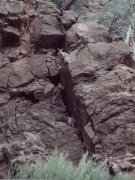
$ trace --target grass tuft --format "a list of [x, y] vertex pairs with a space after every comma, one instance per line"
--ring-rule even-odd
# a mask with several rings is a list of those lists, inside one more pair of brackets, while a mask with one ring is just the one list
[[[49, 159], [46, 163], [42, 162], [38, 162], [35, 164], [29, 163], [29, 162], [21, 166], [18, 166], [18, 168], [16, 168], [15, 173], [11, 172], [9, 174], [9, 179], [36, 179], [55, 180], [131, 180], [129, 176], [121, 173], [114, 177], [111, 176], [106, 168], [100, 165], [95, 165], [93, 161], [88, 158], [88, 154], [87, 153], [83, 156], [78, 165], [79, 166], [74, 166], [71, 161], [67, 160], [66, 156], [65, 155], [61, 153], [55, 152]], [[10, 168], [10, 171], [13, 171], [13, 168]]]

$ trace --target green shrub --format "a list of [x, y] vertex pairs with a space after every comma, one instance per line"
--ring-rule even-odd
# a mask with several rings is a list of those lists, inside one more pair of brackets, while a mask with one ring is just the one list
[[16, 172], [14, 176], [10, 176], [14, 174], [12, 173], [10, 173], [10, 175], [9, 179], [36, 179], [55, 180], [129, 180], [129, 177], [121, 173], [115, 177], [111, 177], [108, 172], [108, 170], [104, 167], [100, 165], [96, 166], [90, 159], [89, 160], [87, 154], [85, 154], [78, 165], [79, 166], [74, 166], [71, 162], [66, 159], [66, 156], [60, 153], [56, 153], [56, 151], [49, 159], [46, 163], [40, 162], [38, 162], [35, 164], [28, 163], [21, 166], [16, 169]]

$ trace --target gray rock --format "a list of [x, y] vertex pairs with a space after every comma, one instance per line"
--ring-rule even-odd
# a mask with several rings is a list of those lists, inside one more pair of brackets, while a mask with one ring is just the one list
[[46, 59], [45, 55], [35, 55], [31, 57], [28, 59], [28, 61], [31, 66], [32, 72], [35, 76], [35, 77], [42, 78], [47, 77], [49, 76], [48, 67], [47, 69]]

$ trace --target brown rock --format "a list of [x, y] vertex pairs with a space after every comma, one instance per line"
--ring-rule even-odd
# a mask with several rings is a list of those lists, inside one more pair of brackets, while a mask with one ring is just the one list
[[34, 78], [32, 73], [31, 70], [30, 66], [29, 66], [27, 61], [22, 59], [22, 60], [15, 62], [12, 64], [12, 71], [9, 77], [8, 83], [9, 87], [14, 87], [21, 86], [28, 83], [32, 81], [33, 79]]
[[67, 31], [70, 27], [71, 29], [71, 26], [77, 22], [78, 16], [73, 10], [67, 10], [69, 11], [64, 11], [62, 16], [61, 19], [62, 23], [64, 26]]
[[[90, 43], [88, 45], [78, 49], [69, 54], [69, 56], [72, 60], [68, 65], [61, 70], [61, 78], [62, 84], [65, 88], [66, 99], [65, 101], [67, 105], [69, 113], [74, 115], [76, 120], [76, 125], [80, 130], [83, 135], [85, 146], [91, 153], [98, 153], [102, 154], [102, 157], [111, 156], [119, 156], [121, 153], [123, 156], [128, 152], [134, 154], [134, 144], [133, 140], [134, 136], [134, 103], [135, 105], [134, 96], [134, 83], [135, 73], [134, 69], [130, 68], [134, 63], [129, 55], [130, 52], [127, 46], [121, 43], [107, 43], [99, 42], [94, 44]], [[118, 59], [120, 57], [125, 57], [128, 62], [127, 64], [125, 59], [122, 64]]]
[[112, 40], [109, 34], [107, 29], [102, 25], [95, 22], [87, 22], [85, 23], [77, 23], [72, 26], [68, 32], [67, 30], [66, 38], [65, 47], [66, 45], [66, 50], [69, 51], [76, 49], [81, 45], [87, 45], [88, 43], [105, 42], [111, 42]]
[[60, 69], [64, 64], [63, 60], [57, 56], [57, 52], [55, 48], [62, 48], [64, 39], [64, 28], [59, 16], [61, 13], [51, 1], [33, 0], [22, 1], [12, 0], [0, 1], [0, 14], [2, 18], [0, 20], [0, 176], [5, 178], [8, 171], [8, 163], [12, 162], [17, 165], [19, 165], [27, 161], [35, 162], [38, 159], [46, 160], [52, 153], [56, 147], [61, 151], [69, 153], [69, 158], [76, 163], [80, 160], [83, 152], [83, 145], [76, 132], [76, 130], [69, 126], [67, 122], [68, 116], [63, 100], [62, 94], [63, 92], [63, 88], [60, 83]]
[[37, 12], [43, 14], [48, 15], [52, 14], [56, 14], [60, 15], [61, 13], [59, 9], [58, 9], [56, 5], [49, 0], [45, 1], [39, 1], [39, 6], [38, 4]]
[[46, 15], [39, 19], [37, 18], [32, 22], [31, 27], [31, 40], [37, 47], [50, 48], [58, 48], [62, 47], [64, 38], [64, 34], [63, 29], [61, 25], [61, 24], [56, 17], [57, 16]]
[[12, 15], [20, 14], [24, 13], [25, 9], [24, 8], [24, 3], [22, 1], [12, 0], [14, 1], [5, 0], [3, 1], [1, 1], [0, 4], [0, 14], [5, 15], [9, 14]]

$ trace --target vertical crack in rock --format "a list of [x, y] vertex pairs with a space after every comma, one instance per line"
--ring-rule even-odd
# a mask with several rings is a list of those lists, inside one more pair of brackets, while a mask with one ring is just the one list
[[[72, 11], [64, 12], [61, 14], [60, 10], [50, 1], [42, 1], [31, 0], [27, 1], [9, 0], [0, 1], [0, 105], [0, 176], [6, 177], [6, 173], [7, 163], [11, 161], [21, 164], [29, 160], [35, 162], [39, 159], [46, 161], [57, 146], [60, 151], [69, 152], [69, 157], [74, 163], [78, 163], [84, 151], [84, 146], [90, 153], [95, 153], [101, 156], [102, 161], [111, 157], [116, 157], [115, 163], [117, 160], [118, 170], [125, 169], [128, 163], [134, 169], [132, 162], [134, 162], [135, 147], [134, 143], [135, 135], [135, 81], [135, 70], [132, 68], [134, 64], [129, 56], [130, 54], [129, 49], [123, 42], [112, 42], [107, 29], [102, 25], [95, 22], [77, 23], [77, 15]], [[56, 55], [56, 48], [61, 48], [65, 44], [67, 59], [62, 59]], [[75, 124], [68, 124], [70, 119], [75, 120]], [[123, 157], [119, 158], [120, 152]], [[125, 158], [127, 163], [123, 163]]]
[[[65, 89], [64, 94], [64, 101], [67, 107], [69, 114], [75, 117], [76, 121], [76, 126], [79, 130], [85, 146], [89, 152], [98, 154], [100, 161], [109, 162], [109, 160], [114, 158], [115, 163], [111, 167], [115, 168], [116, 165], [118, 169], [113, 171], [125, 170], [126, 167], [131, 167], [134, 169], [133, 164], [129, 161], [133, 158], [134, 160], [134, 144], [133, 139], [135, 130], [134, 111], [134, 107], [135, 103], [134, 98], [134, 77], [135, 79], [134, 63], [128, 54], [130, 54], [129, 49], [123, 42], [113, 42], [109, 43], [106, 40], [104, 35], [108, 36], [107, 31], [103, 26], [92, 22], [87, 22], [84, 24], [74, 24], [67, 32], [67, 40], [69, 56], [70, 61], [67, 66], [63, 67], [61, 71], [61, 82]], [[82, 39], [87, 39], [87, 47], [80, 48], [80, 46], [76, 37], [76, 32], [82, 33], [81, 34]], [[120, 156], [122, 153], [122, 159]], [[127, 160], [128, 156], [130, 160]]]
[[[13, 1], [5, 0], [0, 2], [0, 15], [1, 13], [0, 22], [0, 176], [7, 178], [8, 163], [13, 160], [15, 164], [21, 164], [27, 161], [35, 162], [40, 159], [46, 161], [56, 147], [62, 152], [68, 152], [70, 158], [74, 163], [78, 163], [84, 151], [82, 142], [80, 140], [76, 132], [76, 129], [71, 127], [67, 122], [68, 114], [62, 98], [62, 86], [61, 86], [59, 69], [62, 67], [63, 63], [56, 54], [56, 48], [62, 48], [65, 35], [62, 23], [60, 19], [61, 11], [57, 8], [55, 4], [50, 1], [39, 1], [33, 0], [25, 1], [11, 0]], [[70, 27], [74, 23], [69, 20], [68, 21]]]

